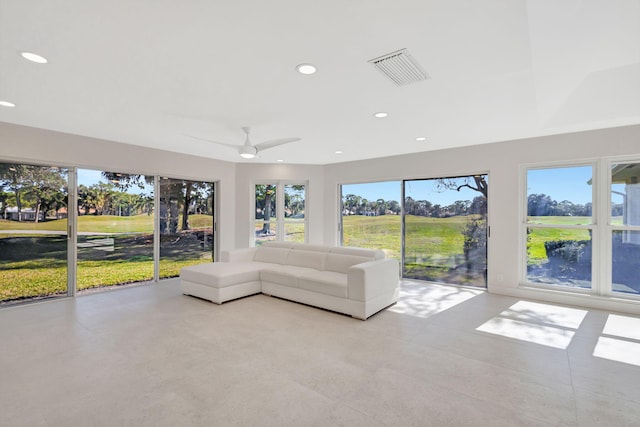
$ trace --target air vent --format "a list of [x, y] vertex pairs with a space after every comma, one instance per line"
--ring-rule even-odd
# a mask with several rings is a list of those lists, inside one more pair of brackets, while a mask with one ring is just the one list
[[401, 86], [429, 79], [429, 77], [419, 64], [414, 60], [406, 49], [396, 51], [368, 61], [371, 63], [386, 76], [392, 80], [397, 86]]

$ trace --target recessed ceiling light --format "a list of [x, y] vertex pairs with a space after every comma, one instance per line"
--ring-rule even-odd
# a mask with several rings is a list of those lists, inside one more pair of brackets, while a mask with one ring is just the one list
[[417, 136], [416, 141], [424, 141], [428, 138], [424, 137], [418, 137]]
[[48, 62], [48, 60], [42, 56], [31, 52], [20, 52], [21, 56], [26, 59], [33, 62], [43, 64]]
[[0, 106], [9, 107], [15, 107], [15, 104], [7, 101], [0, 101]]
[[335, 154], [343, 154], [343, 151], [337, 150], [339, 151], [335, 151]]
[[377, 112], [373, 115], [377, 118], [384, 118], [388, 116], [388, 113], [384, 112]]
[[298, 72], [305, 75], [309, 75], [314, 74], [317, 70], [315, 66], [311, 64], [307, 63], [302, 63], [304, 64], [298, 64], [296, 68]]

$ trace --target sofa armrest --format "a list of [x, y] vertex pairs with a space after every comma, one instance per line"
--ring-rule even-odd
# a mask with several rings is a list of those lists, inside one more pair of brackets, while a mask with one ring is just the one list
[[392, 292], [398, 287], [399, 281], [399, 262], [394, 259], [383, 259], [358, 264], [351, 266], [348, 271], [348, 298], [352, 300], [361, 301], [366, 301], [386, 293]]
[[248, 248], [229, 250], [225, 250], [221, 251], [221, 262], [242, 262], [253, 261], [256, 249], [254, 246], [253, 248]]

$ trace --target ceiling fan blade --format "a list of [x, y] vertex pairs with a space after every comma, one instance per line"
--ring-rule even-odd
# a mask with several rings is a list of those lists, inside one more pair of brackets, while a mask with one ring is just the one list
[[191, 135], [185, 134], [185, 135], [198, 140], [209, 142], [225, 146], [232, 148], [237, 149], [242, 146], [239, 145], [225, 143], [209, 139], [199, 137]]
[[255, 148], [260, 151], [260, 150], [264, 150], [288, 143], [296, 142], [301, 140], [301, 138], [284, 138], [280, 139], [276, 139], [263, 142], [255, 145]]

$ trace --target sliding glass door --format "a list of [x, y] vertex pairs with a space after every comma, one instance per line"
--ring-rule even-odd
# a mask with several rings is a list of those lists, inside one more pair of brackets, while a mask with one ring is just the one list
[[[214, 261], [214, 183], [117, 172], [0, 162], [0, 305], [48, 297], [73, 295], [90, 289], [153, 281], [159, 279], [179, 276], [181, 267]], [[304, 217], [304, 199], [295, 189], [289, 196], [292, 218]]]
[[68, 271], [67, 267], [68, 249], [67, 235], [68, 179], [68, 169], [55, 167], [8, 163], [0, 163], [0, 304], [13, 303], [28, 299], [36, 299], [68, 295]]
[[181, 267], [213, 261], [214, 247], [214, 184], [209, 182], [164, 178], [160, 178], [159, 211], [160, 254], [159, 269], [159, 278], [179, 277]]
[[77, 244], [77, 290], [82, 291], [88, 289], [154, 280], [154, 176], [127, 174], [114, 172], [78, 169], [77, 210], [78, 221]]
[[460, 177], [414, 180], [404, 181], [403, 276], [407, 278], [463, 285], [486, 287], [487, 249], [487, 209], [488, 175], [474, 175]]

